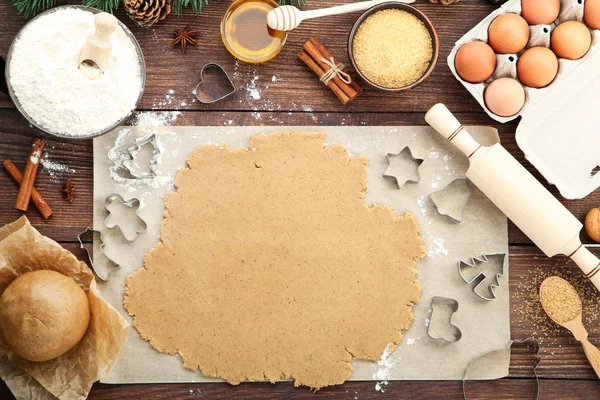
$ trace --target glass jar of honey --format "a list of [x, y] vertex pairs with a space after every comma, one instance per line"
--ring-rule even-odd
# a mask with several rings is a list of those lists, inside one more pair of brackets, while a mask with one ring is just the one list
[[221, 34], [224, 45], [233, 56], [243, 61], [251, 63], [261, 63], [271, 60], [280, 52], [284, 45], [287, 37], [287, 32], [273, 30], [267, 26], [267, 13], [279, 5], [273, 0], [236, 0], [227, 9], [221, 21]]

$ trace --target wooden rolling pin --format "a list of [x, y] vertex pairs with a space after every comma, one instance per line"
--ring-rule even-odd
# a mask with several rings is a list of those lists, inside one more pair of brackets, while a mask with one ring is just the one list
[[567, 255], [579, 266], [589, 280], [600, 290], [600, 260], [582, 245], [579, 237], [583, 224], [575, 217], [506, 150], [498, 143], [489, 147], [483, 146], [476, 142], [443, 104], [436, 104], [428, 112], [425, 117], [426, 122], [463, 152], [469, 158], [470, 166], [466, 175], [491, 201], [549, 257], [559, 254]]

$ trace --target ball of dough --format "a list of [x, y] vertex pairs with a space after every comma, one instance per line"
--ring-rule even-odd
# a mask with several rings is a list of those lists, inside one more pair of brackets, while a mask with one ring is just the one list
[[490, 46], [499, 54], [515, 54], [524, 49], [528, 42], [530, 33], [529, 26], [525, 20], [519, 15], [512, 13], [506, 13], [495, 18], [490, 25], [488, 29], [488, 41]]
[[496, 66], [496, 55], [489, 45], [480, 41], [473, 41], [463, 45], [458, 51], [455, 58], [455, 67], [459, 76], [466, 81], [472, 83], [479, 83], [484, 81], [492, 75]]
[[47, 361], [61, 356], [77, 344], [86, 332], [90, 318], [90, 313], [87, 295], [73, 279], [54, 271], [46, 270], [40, 270], [23, 274], [14, 280], [5, 290], [0, 297], [0, 332], [8, 346], [21, 357], [27, 360], [37, 362]]

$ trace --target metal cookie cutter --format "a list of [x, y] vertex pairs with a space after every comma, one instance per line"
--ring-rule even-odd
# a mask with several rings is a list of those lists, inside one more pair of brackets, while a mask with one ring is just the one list
[[[506, 253], [491, 253], [482, 255], [480, 258], [473, 257], [471, 263], [463, 261], [458, 261], [458, 272], [462, 279], [468, 284], [476, 283], [472, 290], [476, 295], [485, 300], [491, 301], [496, 299], [494, 289], [500, 287], [500, 278], [504, 276], [506, 263]], [[476, 273], [474, 277], [470, 278], [463, 273], [467, 269], [475, 269], [479, 265], [488, 263], [493, 257], [502, 257], [501, 266], [501, 272], [495, 274], [493, 281], [487, 281], [493, 279], [483, 272]], [[488, 286], [489, 296], [481, 293], [480, 286]]]
[[[464, 211], [472, 192], [472, 187], [470, 181], [466, 178], [457, 178], [450, 182], [445, 187], [438, 191], [431, 193], [428, 197], [430, 201], [439, 215], [447, 217], [456, 223], [462, 222], [464, 218]], [[466, 191], [466, 195], [461, 199], [460, 194], [455, 191]], [[464, 185], [465, 189], [460, 187]]]
[[[409, 147], [405, 146], [399, 153], [388, 153], [386, 156], [388, 166], [384, 172], [382, 177], [393, 179], [398, 190], [408, 182], [418, 183], [421, 179], [418, 169], [424, 160], [414, 157]], [[407, 171], [407, 164], [411, 164], [415, 171]], [[399, 164], [395, 166], [392, 164]]]
[[[135, 139], [135, 144], [127, 149], [127, 150], [131, 159], [123, 163], [132, 177], [137, 179], [152, 178], [157, 175], [156, 170], [158, 166], [158, 156], [162, 151], [158, 137], [155, 133], [152, 133]], [[134, 165], [137, 157], [140, 153], [142, 148], [147, 145], [152, 145], [153, 147], [151, 159], [149, 161], [149, 166], [150, 172], [138, 172]]]
[[[119, 193], [112, 193], [107, 196], [105, 202], [105, 209], [109, 212], [104, 222], [105, 226], [110, 229], [118, 227], [124, 237], [128, 242], [132, 242], [137, 238], [138, 234], [145, 233], [147, 230], [147, 224], [139, 214], [139, 210], [141, 204], [140, 200], [136, 198], [132, 198], [126, 201]], [[114, 216], [110, 209], [110, 205], [114, 203], [115, 201], [127, 207], [135, 208], [135, 214], [139, 222], [140, 228], [134, 228], [133, 234], [129, 235], [123, 228], [118, 218]]]
[[459, 304], [457, 300], [450, 298], [438, 296], [432, 297], [429, 323], [427, 333], [432, 339], [441, 340], [450, 343], [454, 343], [458, 341], [462, 338], [462, 332], [456, 325], [452, 324], [452, 316], [458, 309]]
[[226, 98], [236, 92], [236, 89], [232, 80], [223, 68], [218, 63], [208, 63], [202, 67], [200, 81], [194, 90], [193, 93], [200, 102], [206, 104], [211, 104]]
[[[514, 345], [523, 345], [530, 342], [533, 347], [533, 355], [536, 357], [532, 367], [535, 379], [535, 395], [534, 400], [539, 399], [539, 378], [537, 372], [537, 368], [541, 360], [539, 353], [540, 346], [538, 340], [533, 337], [530, 337], [522, 340], [511, 340], [504, 348], [496, 349], [478, 356], [471, 361], [468, 364], [463, 375], [462, 386], [463, 396], [464, 400], [468, 400], [465, 386], [467, 381], [472, 380], [481, 380], [485, 377], [477, 377], [477, 371], [486, 371], [486, 358], [488, 363], [493, 363], [495, 358], [499, 356], [508, 355], [510, 361], [511, 349]], [[478, 369], [478, 364], [481, 364]]]
[[[81, 249], [85, 251], [92, 269], [98, 278], [103, 281], [108, 281], [109, 275], [111, 271], [115, 269], [120, 268], [120, 266], [108, 257], [104, 251], [104, 241], [103, 237], [102, 232], [93, 229], [88, 226], [84, 231], [80, 233], [77, 237]], [[94, 234], [98, 234], [100, 238], [101, 247], [100, 245], [101, 252], [108, 261], [108, 268], [106, 269], [99, 268], [99, 266], [94, 263], [92, 255], [85, 243], [93, 243]]]

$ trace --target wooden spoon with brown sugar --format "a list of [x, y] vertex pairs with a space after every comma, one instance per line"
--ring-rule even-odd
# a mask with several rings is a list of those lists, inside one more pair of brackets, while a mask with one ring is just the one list
[[553, 321], [569, 330], [582, 345], [589, 362], [600, 379], [600, 350], [588, 341], [588, 333], [582, 322], [582, 302], [580, 297], [575, 288], [567, 281], [557, 276], [552, 276], [544, 280], [540, 287], [540, 300], [543, 308], [547, 314]]

